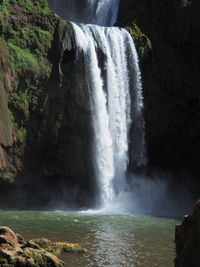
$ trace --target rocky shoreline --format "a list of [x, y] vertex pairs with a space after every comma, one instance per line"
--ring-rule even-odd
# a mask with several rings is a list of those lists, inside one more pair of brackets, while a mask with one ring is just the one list
[[20, 234], [16, 233], [6, 226], [2, 226], [0, 229], [0, 267], [12, 267], [16, 266], [21, 267], [39, 267], [37, 266], [44, 267], [48, 266], [51, 267], [58, 267], [65, 266], [64, 262], [63, 262], [58, 258], [61, 253], [85, 253], [86, 249], [82, 248], [79, 244], [75, 244], [63, 242], [52, 242], [49, 240], [44, 238], [38, 239], [33, 239], [27, 242]]

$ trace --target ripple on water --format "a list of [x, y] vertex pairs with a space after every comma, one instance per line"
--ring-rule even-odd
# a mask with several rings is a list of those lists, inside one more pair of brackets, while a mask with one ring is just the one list
[[14, 230], [24, 235], [26, 239], [41, 237], [45, 237], [55, 241], [66, 241], [79, 243], [90, 250], [84, 255], [72, 255], [68, 254], [63, 256], [63, 260], [71, 267], [152, 267], [156, 266], [163, 267], [172, 267], [174, 255], [174, 228], [177, 221], [173, 219], [161, 218], [156, 218], [151, 216], [117, 215], [104, 215], [96, 214], [92, 215], [87, 213], [45, 212], [1, 212], [0, 221], [0, 225], [6, 225], [10, 227]]

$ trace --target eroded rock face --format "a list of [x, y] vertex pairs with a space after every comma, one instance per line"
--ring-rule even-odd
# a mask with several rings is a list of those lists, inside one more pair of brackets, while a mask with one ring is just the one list
[[191, 215], [184, 216], [183, 220], [182, 220], [181, 224], [176, 226], [176, 233], [175, 238], [176, 248], [176, 252], [177, 256], [175, 260], [175, 267], [185, 267], [183, 266], [192, 267], [199, 267], [200, 265], [200, 202], [199, 200], [196, 204], [193, 214]]

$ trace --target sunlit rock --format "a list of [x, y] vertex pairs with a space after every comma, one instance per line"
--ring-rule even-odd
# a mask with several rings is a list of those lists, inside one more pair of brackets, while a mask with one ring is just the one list
[[22, 236], [13, 232], [10, 228], [6, 227], [0, 227], [0, 266], [8, 267], [15, 267], [13, 266], [23, 267], [27, 266], [32, 267], [38, 266], [43, 267], [49, 266], [50, 267], [60, 267], [65, 265], [57, 256], [64, 252], [72, 252], [83, 253], [87, 251], [77, 244], [73, 244], [64, 242], [58, 242], [54, 243], [49, 240], [44, 238], [38, 239], [34, 239], [26, 242]]

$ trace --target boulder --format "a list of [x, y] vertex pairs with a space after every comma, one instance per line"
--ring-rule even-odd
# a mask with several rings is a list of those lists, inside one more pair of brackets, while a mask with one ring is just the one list
[[5, 249], [15, 249], [18, 244], [18, 240], [16, 234], [9, 228], [5, 226], [1, 227], [0, 228], [0, 248]]
[[60, 267], [65, 266], [63, 262], [56, 256], [60, 255], [63, 252], [81, 252], [83, 253], [87, 251], [77, 244], [73, 244], [64, 242], [56, 242], [54, 243], [49, 240], [44, 238], [38, 239], [34, 239], [27, 242], [22, 236], [14, 232], [9, 228], [3, 225], [0, 229], [0, 267], [12, 267], [16, 266], [21, 267], [47, 267], [45, 266], [52, 267]]
[[38, 266], [45, 267], [47, 266], [52, 267], [59, 267], [64, 266], [64, 263], [54, 255], [42, 249], [38, 249], [26, 247], [22, 249], [18, 247], [17, 249], [13, 250], [0, 250], [0, 266], [5, 267], [9, 266], [10, 267], [18, 266], [19, 267], [34, 267]]
[[185, 215], [181, 223], [182, 224], [177, 225], [175, 234], [176, 252], [177, 256], [175, 260], [175, 267], [185, 267], [183, 266], [192, 267], [199, 267], [200, 265], [200, 199], [196, 204], [192, 215]]

